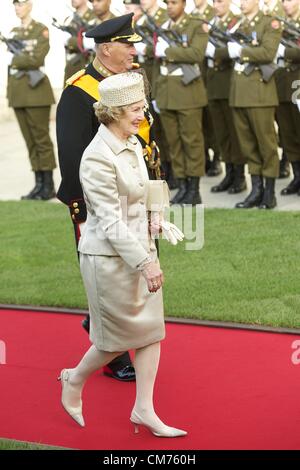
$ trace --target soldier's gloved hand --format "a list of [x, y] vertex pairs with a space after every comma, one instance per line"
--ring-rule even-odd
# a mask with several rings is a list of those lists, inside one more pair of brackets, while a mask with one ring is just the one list
[[154, 111], [158, 114], [160, 114], [160, 110], [157, 104], [156, 100], [152, 100], [152, 104]]
[[173, 245], [177, 245], [178, 241], [182, 241], [184, 239], [184, 235], [182, 231], [174, 224], [166, 221], [163, 218], [161, 221], [161, 227], [163, 235], [166, 239], [168, 241]]
[[160, 58], [166, 56], [166, 54], [165, 52], [168, 47], [169, 49], [169, 44], [163, 39], [160, 37], [159, 37], [156, 45], [155, 52], [155, 56]]
[[138, 42], [140, 43], [135, 43], [134, 46], [136, 50], [138, 55], [143, 56], [145, 55], [146, 48], [146, 44], [142, 43], [144, 42]]
[[242, 49], [242, 46], [239, 44], [235, 42], [228, 42], [227, 46], [229, 55], [231, 59], [234, 59], [240, 57]]
[[215, 55], [215, 53], [216, 47], [210, 42], [208, 42], [205, 54], [206, 57], [213, 59]]
[[92, 38], [87, 38], [85, 35], [85, 33], [83, 33], [83, 41], [82, 39], [83, 48], [86, 50], [94, 50], [95, 44], [94, 39]]
[[277, 63], [277, 59], [284, 58], [285, 54], [285, 51], [286, 47], [281, 43], [280, 43], [277, 50], [275, 58]]

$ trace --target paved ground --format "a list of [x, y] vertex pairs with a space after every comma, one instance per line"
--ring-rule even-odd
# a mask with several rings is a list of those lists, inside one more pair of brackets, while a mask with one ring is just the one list
[[[32, 189], [34, 179], [30, 167], [25, 145], [17, 124], [14, 120], [8, 120], [0, 123], [0, 140], [1, 144], [0, 153], [0, 200], [19, 200], [22, 195], [27, 193]], [[230, 208], [234, 207], [235, 203], [244, 199], [246, 192], [238, 195], [229, 195], [225, 193], [214, 194], [210, 192], [210, 187], [219, 181], [222, 177], [213, 177], [215, 178], [204, 177], [201, 181], [201, 193], [203, 201], [206, 207], [211, 208]], [[288, 179], [278, 180], [276, 189], [277, 195], [278, 206], [276, 210], [300, 210], [300, 197], [296, 195], [294, 196], [283, 197], [279, 195], [281, 189], [288, 183]], [[59, 170], [57, 168], [54, 173], [56, 188], [58, 187], [60, 180]], [[51, 120], [51, 135], [54, 143], [55, 141], [55, 122]]]

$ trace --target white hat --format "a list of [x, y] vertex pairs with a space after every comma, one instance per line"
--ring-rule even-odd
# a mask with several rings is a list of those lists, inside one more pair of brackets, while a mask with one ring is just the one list
[[128, 105], [145, 99], [144, 82], [143, 77], [141, 74], [134, 72], [127, 72], [114, 75], [104, 79], [99, 84], [100, 103], [109, 107], [114, 107]]

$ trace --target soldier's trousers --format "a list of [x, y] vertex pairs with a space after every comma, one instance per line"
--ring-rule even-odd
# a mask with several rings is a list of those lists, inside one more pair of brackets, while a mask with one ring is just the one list
[[247, 159], [250, 175], [259, 175], [272, 178], [277, 178], [279, 174], [279, 160], [277, 146], [277, 141], [274, 124], [275, 112], [275, 107], [264, 107], [256, 108], [232, 108], [233, 112], [234, 122], [240, 147], [243, 155]]
[[213, 122], [215, 135], [217, 140], [218, 146], [221, 150], [221, 158], [225, 163], [242, 164], [246, 164], [247, 162], [240, 149], [236, 131], [234, 126], [232, 109], [229, 105], [228, 100], [224, 99], [214, 100], [209, 101], [209, 107]]
[[213, 123], [213, 119], [210, 111], [210, 107], [206, 105], [203, 109], [203, 119], [202, 123], [205, 149], [211, 149], [215, 152], [213, 153], [217, 153], [220, 151], [218, 143], [215, 132], [215, 129]]
[[52, 170], [56, 167], [53, 144], [50, 138], [49, 131], [50, 106], [46, 106], [43, 107], [14, 108], [15, 113], [28, 150], [32, 169], [34, 171], [48, 171]]
[[205, 162], [204, 143], [202, 127], [202, 120], [203, 108], [195, 108], [197, 109], [177, 110], [161, 110], [161, 119], [168, 144], [174, 176], [178, 178], [185, 178], [189, 176], [203, 176], [205, 173]]
[[279, 127], [282, 146], [287, 157], [290, 162], [300, 161], [300, 113], [297, 106], [289, 101], [285, 103], [280, 103], [276, 111], [277, 120]]

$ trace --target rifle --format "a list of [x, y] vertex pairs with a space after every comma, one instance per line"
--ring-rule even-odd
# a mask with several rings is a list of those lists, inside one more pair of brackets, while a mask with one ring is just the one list
[[[223, 31], [215, 25], [210, 24], [210, 22], [204, 19], [196, 18], [200, 21], [207, 24], [211, 27], [210, 31], [212, 38], [214, 34], [218, 39], [222, 41], [224, 46], [229, 42], [236, 42], [239, 44], [253, 44], [253, 38], [240, 31], [236, 31], [233, 33], [227, 31]], [[255, 66], [259, 68], [264, 82], [268, 83], [277, 69], [278, 69], [278, 65], [272, 62], [268, 64], [261, 64], [249, 63], [245, 68], [243, 73], [248, 76], [255, 70]]]
[[[15, 75], [16, 78], [20, 78], [26, 74], [29, 79], [29, 84], [31, 88], [35, 88], [44, 78], [45, 74], [39, 70], [19, 70]], [[7, 46], [8, 50], [16, 56], [22, 54], [23, 49], [25, 48], [25, 44], [21, 40], [15, 39], [11, 39], [5, 38], [0, 32], [0, 41], [4, 42]]]
[[144, 28], [136, 24], [135, 24], [134, 28], [138, 35], [140, 35], [145, 43], [148, 45], [149, 45], [153, 46], [154, 44], [153, 38], [149, 35], [147, 33]]
[[[177, 47], [183, 45], [180, 35], [175, 31], [169, 30], [165, 30], [157, 25], [152, 17], [144, 10], [142, 10], [147, 20], [147, 26], [151, 33], [155, 33], [156, 34], [167, 42], [169, 46]], [[170, 71], [174, 70], [181, 66], [183, 72], [182, 83], [186, 85], [190, 84], [201, 76], [201, 72], [199, 67], [191, 64], [180, 63], [182, 64], [176, 64], [168, 65], [169, 72]], [[169, 35], [174, 36], [171, 39]]]
[[79, 31], [75, 28], [69, 25], [64, 25], [60, 24], [56, 18], [52, 17], [52, 25], [61, 31], [69, 33], [72, 36], [77, 36], [78, 32]]

